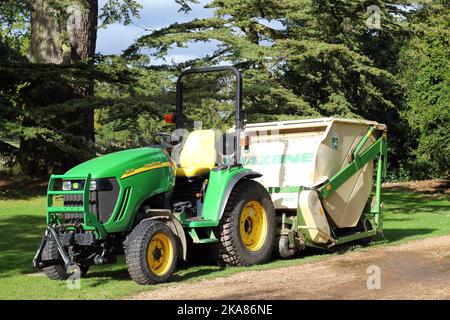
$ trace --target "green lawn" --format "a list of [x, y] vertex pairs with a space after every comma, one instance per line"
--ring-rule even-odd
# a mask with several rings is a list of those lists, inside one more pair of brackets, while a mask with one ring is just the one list
[[[65, 282], [51, 281], [31, 269], [31, 261], [43, 233], [45, 218], [45, 202], [43, 196], [19, 200], [0, 200], [0, 299], [95, 299], [118, 298], [142, 291], [151, 290], [154, 286], [143, 287], [136, 284], [129, 279], [123, 260], [118, 264], [110, 266], [92, 267], [88, 277], [82, 280], [80, 290], [69, 290]], [[384, 236], [387, 240], [380, 237], [373, 245], [396, 244], [416, 239], [450, 234], [450, 203], [446, 195], [436, 196], [406, 192], [390, 192], [385, 194]], [[260, 270], [299, 264], [329, 258], [331, 254], [321, 254], [310, 250], [296, 259], [275, 261], [267, 264], [248, 268], [222, 268], [212, 265], [183, 266], [174, 276], [172, 282], [161, 286], [169, 286], [180, 281], [195, 281], [229, 275], [246, 270]]]

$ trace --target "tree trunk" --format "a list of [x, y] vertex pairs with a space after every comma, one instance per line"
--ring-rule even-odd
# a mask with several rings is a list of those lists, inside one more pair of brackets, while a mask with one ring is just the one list
[[[95, 53], [97, 33], [98, 0], [78, 0], [73, 2], [72, 7], [74, 11], [68, 21], [67, 29], [70, 46], [70, 51], [71, 61], [73, 62], [92, 59], [88, 62], [92, 63]], [[71, 134], [84, 138], [75, 146], [80, 149], [85, 147], [91, 156], [95, 155], [94, 108], [89, 108], [81, 113], [77, 112], [69, 116], [79, 119], [80, 125], [73, 128]], [[85, 86], [81, 86], [73, 87], [74, 98], [84, 98], [94, 95], [94, 83], [90, 82]], [[72, 157], [67, 157], [64, 162], [64, 169], [67, 170], [80, 162]]]
[[[66, 25], [69, 41], [68, 45], [62, 42], [61, 26], [57, 25], [56, 11], [50, 7], [50, 0], [34, 0], [32, 4], [31, 23], [30, 60], [35, 63], [56, 64], [68, 63], [90, 59], [94, 58], [97, 32], [98, 0], [73, 0], [67, 10], [70, 15]], [[77, 164], [95, 155], [94, 109], [90, 108], [86, 110], [80, 110], [62, 113], [60, 121], [54, 123], [51, 129], [63, 134], [63, 144], [49, 143], [39, 136], [31, 139], [21, 139], [20, 150], [18, 159], [24, 174], [31, 176], [42, 176], [54, 171], [65, 171]], [[35, 125], [33, 117], [33, 109], [47, 106], [54, 103], [60, 103], [76, 98], [85, 98], [94, 95], [94, 84], [92, 82], [85, 85], [69, 86], [64, 84], [53, 88], [44, 85], [37, 90], [38, 96], [31, 102], [31, 119], [24, 119], [24, 125]], [[68, 147], [62, 150], [61, 146]], [[81, 150], [84, 152], [78, 152], [74, 150]]]
[[45, 0], [36, 0], [32, 3], [31, 22], [30, 60], [34, 63], [48, 63], [59, 64], [63, 62], [63, 52], [60, 37], [54, 15], [57, 13], [51, 8], [49, 8]]
[[73, 8], [78, 6], [81, 11], [79, 15], [74, 14], [69, 18], [68, 27], [69, 40], [71, 47], [71, 57], [73, 61], [83, 60], [93, 58], [95, 53], [97, 30], [98, 4], [98, 0], [80, 0], [74, 1]]

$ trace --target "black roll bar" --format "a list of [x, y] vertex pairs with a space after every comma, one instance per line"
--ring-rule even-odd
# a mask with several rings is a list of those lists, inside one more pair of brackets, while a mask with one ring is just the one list
[[235, 164], [239, 163], [240, 153], [240, 135], [243, 128], [242, 105], [243, 83], [241, 72], [236, 68], [232, 66], [217, 66], [213, 67], [193, 68], [183, 71], [178, 78], [176, 86], [176, 110], [175, 119], [177, 128], [185, 128], [185, 118], [183, 112], [183, 79], [186, 75], [206, 73], [229, 71], [235, 75], [237, 86], [235, 101], [235, 107], [236, 111], [235, 118], [235, 131], [236, 137], [235, 146], [236, 150], [235, 157]]

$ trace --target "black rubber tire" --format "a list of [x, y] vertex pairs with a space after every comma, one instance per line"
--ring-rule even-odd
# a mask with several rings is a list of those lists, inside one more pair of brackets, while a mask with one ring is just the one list
[[[49, 267], [43, 268], [44, 273], [52, 280], [65, 280], [71, 275], [66, 272], [65, 266], [61, 265], [55, 265]], [[61, 258], [58, 250], [56, 242], [52, 240], [48, 240], [42, 252], [42, 260], [52, 260]], [[79, 265], [81, 272], [81, 276], [82, 278], [86, 276], [90, 266], [88, 265]]]
[[[66, 271], [65, 267], [62, 265], [56, 265], [43, 268], [44, 273], [52, 280], [66, 280], [69, 276]], [[56, 242], [52, 240], [48, 240], [45, 245], [42, 252], [42, 260], [55, 260], [61, 258], [58, 250]]]
[[[173, 273], [176, 267], [178, 253], [177, 242], [175, 236], [172, 231], [167, 225], [160, 221], [154, 220], [143, 220], [138, 224], [128, 236], [125, 242], [124, 246], [126, 263], [128, 267], [128, 271], [132, 279], [139, 284], [144, 285], [154, 284], [166, 282]], [[173, 254], [172, 262], [167, 272], [162, 275], [158, 275], [152, 272], [147, 261], [147, 250], [151, 240], [157, 233], [163, 233], [168, 237], [172, 245], [173, 250], [172, 254]]]
[[[213, 256], [219, 265], [238, 266], [248, 266], [267, 262], [271, 257], [275, 243], [275, 211], [270, 196], [264, 187], [256, 181], [250, 180], [245, 180], [238, 183], [234, 188], [231, 193], [219, 225], [215, 230], [215, 234], [219, 241], [218, 243], [212, 245]], [[256, 251], [251, 251], [246, 248], [242, 241], [240, 234], [239, 222], [243, 207], [250, 201], [258, 201], [263, 207], [266, 214], [267, 224], [267, 232], [265, 241], [260, 249]]]
[[289, 243], [288, 236], [282, 235], [284, 236], [277, 236], [276, 239], [276, 249], [277, 257], [281, 258], [282, 259], [288, 259], [294, 256], [295, 254], [295, 250], [289, 248]]

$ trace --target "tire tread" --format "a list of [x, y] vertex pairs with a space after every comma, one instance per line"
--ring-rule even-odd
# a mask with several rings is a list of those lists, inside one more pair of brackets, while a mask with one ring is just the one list
[[174, 260], [172, 269], [167, 276], [160, 277], [151, 273], [148, 269], [147, 262], [147, 254], [148, 238], [156, 232], [162, 229], [171, 230], [163, 222], [155, 220], [143, 220], [138, 224], [128, 236], [124, 243], [125, 257], [126, 262], [130, 276], [136, 283], [146, 285], [164, 282], [171, 274], [175, 268], [177, 255], [176, 242], [173, 237], [171, 239], [174, 251]]
[[[252, 189], [258, 192], [266, 193], [269, 198], [266, 189], [258, 183], [252, 180], [243, 180], [236, 185], [232, 191], [227, 202], [221, 221], [215, 232], [216, 236], [219, 240], [218, 243], [212, 245], [213, 256], [218, 264], [221, 266], [248, 266], [252, 264], [241, 256], [236, 245], [238, 235], [233, 235], [233, 226], [235, 222], [234, 210], [241, 198], [241, 195], [244, 190]], [[270, 258], [271, 254], [269, 254], [265, 260]]]

